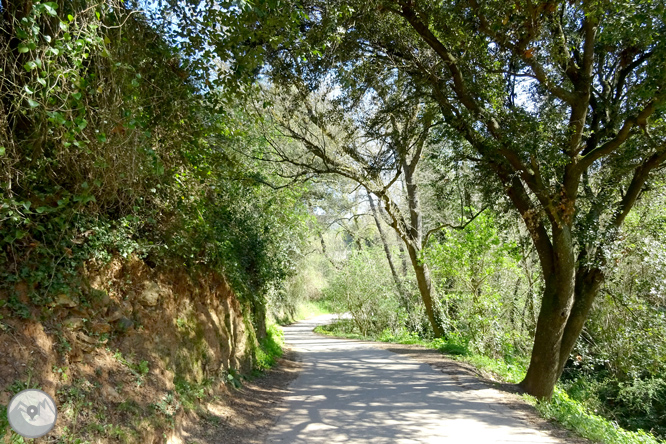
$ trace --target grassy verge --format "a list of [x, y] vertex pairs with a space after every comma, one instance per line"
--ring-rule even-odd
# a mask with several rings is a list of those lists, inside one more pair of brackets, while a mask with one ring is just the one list
[[556, 387], [554, 395], [550, 402], [539, 402], [528, 395], [523, 396], [538, 409], [541, 415], [548, 419], [555, 420], [581, 436], [597, 441], [609, 444], [663, 444], [664, 442], [641, 430], [637, 432], [627, 431], [608, 419], [590, 413], [584, 405], [570, 398], [566, 391]]
[[267, 330], [267, 334], [265, 338], [261, 340], [259, 346], [256, 351], [256, 362], [255, 369], [261, 371], [267, 370], [274, 366], [283, 354], [283, 350], [284, 342], [282, 329], [276, 324], [269, 324]]
[[[553, 398], [549, 402], [539, 401], [528, 395], [523, 395], [524, 399], [535, 407], [544, 418], [556, 421], [568, 429], [573, 431], [580, 436], [598, 442], [609, 444], [666, 444], [666, 441], [659, 440], [652, 435], [640, 430], [636, 432], [624, 430], [614, 422], [590, 412], [582, 403], [570, 398], [566, 391], [556, 387]], [[358, 339], [407, 344], [417, 344], [427, 348], [436, 349], [454, 359], [471, 364], [479, 369], [492, 374], [498, 381], [510, 383], [518, 383], [525, 376], [525, 367], [519, 362], [508, 362], [504, 360], [471, 353], [460, 341], [454, 340], [447, 341], [442, 339], [430, 340], [424, 340], [413, 334], [405, 333], [396, 335], [385, 332], [378, 336], [364, 337], [351, 331], [349, 324], [344, 322], [316, 327], [315, 332], [327, 335], [351, 339]]]
[[300, 304], [296, 313], [295, 320], [297, 321], [325, 314], [329, 314], [333, 312], [328, 305], [327, 301], [306, 301]]
[[280, 325], [287, 325], [302, 320], [307, 319], [321, 315], [334, 313], [335, 311], [331, 309], [329, 302], [324, 300], [306, 300], [299, 303], [294, 311], [278, 310], [270, 313], [269, 319]]

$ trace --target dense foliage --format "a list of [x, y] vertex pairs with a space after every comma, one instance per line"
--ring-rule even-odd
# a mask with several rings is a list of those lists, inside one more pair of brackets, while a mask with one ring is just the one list
[[[467, 162], [483, 184], [480, 188], [486, 199], [518, 213], [534, 247], [544, 281], [528, 371], [520, 387], [542, 399], [550, 398], [605, 279], [610, 278], [610, 255], [626, 217], [652, 183], [666, 159], [663, 118], [664, 114], [665, 8], [662, 2], [627, 3], [551, 2], [443, 2], [384, 0], [371, 2], [311, 0], [286, 4], [272, 1], [234, 6], [222, 2], [202, 11], [200, 20], [189, 21], [177, 32], [186, 51], [196, 58], [195, 51], [203, 42], [226, 67], [216, 73], [222, 85], [251, 83], [248, 77], [271, 79], [273, 88], [290, 98], [276, 106], [274, 121], [311, 156], [276, 148], [277, 160], [301, 168], [297, 175], [338, 173], [357, 182], [385, 203], [385, 210], [410, 253], [422, 300], [434, 333], [442, 337], [441, 313], [437, 314], [428, 267], [414, 261], [424, 239], [414, 176], [425, 134], [432, 132], [447, 140], [460, 162]], [[399, 174], [406, 185], [410, 220], [395, 213], [396, 207], [387, 194]], [[411, 121], [424, 127], [414, 143]], [[390, 125], [360, 125], [367, 117]], [[192, 0], [184, 8], [196, 11], [200, 3]], [[389, 100], [393, 92], [403, 101]], [[264, 104], [274, 103], [269, 95]]]
[[[541, 399], [573, 399], [628, 428], [666, 436], [666, 256], [664, 178], [666, 155], [666, 7], [662, 1], [620, 2], [433, 2], [402, 0], [203, 2], [198, 0], [33, 2], [2, 2], [0, 104], [0, 262], [0, 293], [14, 316], [27, 318], [62, 293], [88, 297], [80, 282], [83, 266], [135, 254], [151, 266], [184, 266], [192, 272], [221, 269], [251, 313], [260, 336], [264, 336], [266, 314], [282, 320], [294, 318], [302, 301], [326, 299], [339, 310], [351, 313], [347, 332], [385, 339], [432, 340], [441, 350], [502, 360], [522, 377], [521, 387]], [[266, 366], [279, 347], [270, 337], [264, 343]], [[28, 285], [29, 300], [18, 298], [18, 285]]]
[[[115, 256], [137, 255], [151, 265], [187, 266], [193, 273], [213, 269], [222, 270], [241, 299], [248, 303], [262, 335], [266, 295], [292, 272], [292, 252], [298, 249], [304, 210], [297, 188], [276, 192], [250, 179], [260, 165], [248, 164], [235, 153], [236, 147], [262, 143], [252, 135], [253, 122], [240, 116], [231, 104], [221, 109], [216, 98], [201, 96], [175, 51], [129, 4], [108, 2], [23, 3], [2, 8], [5, 18], [0, 35], [1, 81], [0, 158], [2, 190], [0, 251], [2, 304], [7, 303], [17, 316], [30, 317], [29, 305], [46, 306], [59, 294], [74, 294], [86, 301], [85, 286], [80, 285], [82, 266], [91, 260], [101, 265]], [[28, 284], [30, 301], [17, 299], [16, 284]]]
[[[539, 294], [544, 283], [526, 233], [511, 228], [513, 216], [486, 210], [463, 229], [445, 228], [432, 235], [422, 257], [431, 267], [446, 331], [445, 339], [434, 339], [427, 318], [420, 304], [414, 280], [408, 276], [401, 282], [411, 301], [404, 301], [400, 290], [391, 279], [381, 237], [373, 227], [372, 217], [362, 205], [350, 205], [349, 217], [355, 215], [358, 222], [352, 225], [343, 218], [331, 226], [327, 217], [319, 216], [322, 227], [330, 226], [325, 235], [325, 249], [318, 249], [308, 262], [316, 265], [322, 291], [311, 294], [314, 300], [325, 298], [338, 310], [352, 315], [330, 330], [334, 333], [356, 338], [367, 337], [390, 342], [421, 343], [464, 358], [516, 383], [524, 377], [539, 310]], [[666, 243], [660, 228], [663, 221], [663, 192], [649, 194], [631, 217], [614, 254], [616, 274], [601, 287], [602, 296], [597, 300], [582, 335], [565, 367], [553, 404], [540, 407], [543, 412], [588, 436], [613, 442], [637, 442], [621, 432], [586, 411], [608, 418], [626, 429], [646, 431], [660, 437], [666, 436], [664, 417], [666, 388], [663, 340], [666, 335], [666, 313], [663, 302], [663, 290]], [[397, 265], [406, 259], [395, 238], [388, 238], [389, 252]], [[355, 202], [355, 195], [348, 195], [349, 202]]]

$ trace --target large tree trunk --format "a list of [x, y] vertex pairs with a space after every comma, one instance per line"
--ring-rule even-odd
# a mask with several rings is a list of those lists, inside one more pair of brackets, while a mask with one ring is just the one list
[[[530, 364], [526, 375], [520, 386], [528, 393], [538, 398], [547, 399], [552, 396], [554, 386], [560, 375], [559, 370], [562, 352], [562, 340], [570, 308], [573, 291], [568, 294], [567, 290], [561, 288], [558, 282], [560, 278], [567, 279], [560, 273], [554, 273], [546, 280], [540, 313], [538, 318]], [[564, 353], [568, 356], [568, 351]]]
[[526, 376], [520, 385], [526, 392], [540, 399], [548, 399], [552, 397], [554, 387], [561, 375], [568, 358], [582, 330], [583, 326], [603, 278], [601, 271], [596, 269], [575, 268], [572, 240], [569, 228], [553, 229], [552, 265], [550, 270], [544, 270], [545, 287], [535, 335], [534, 344], [530, 363]]
[[[543, 268], [545, 284], [541, 308], [539, 314], [530, 364], [525, 379], [520, 383], [521, 387], [530, 394], [539, 398], [551, 398], [554, 386], [560, 375], [559, 370], [562, 352], [568, 355], [568, 351], [561, 350], [562, 340], [574, 297], [575, 258], [573, 250], [573, 243], [569, 227], [560, 227], [554, 226], [552, 233], [553, 247], [548, 251], [539, 251], [542, 264], [548, 266]], [[548, 253], [548, 260], [543, 260]]]
[[597, 268], [581, 268], [576, 271], [576, 277], [574, 295], [574, 302], [570, 313], [562, 340], [561, 350], [567, 352], [561, 356], [558, 372], [561, 375], [568, 358], [583, 329], [584, 324], [588, 317], [589, 312], [603, 282], [604, 277], [602, 271]]
[[419, 251], [412, 245], [406, 242], [406, 245], [415, 273], [420, 294], [429, 320], [432, 327], [435, 337], [442, 337], [444, 332], [441, 326], [440, 320], [438, 317], [433, 304], [433, 293], [429, 270], [426, 264], [422, 263], [419, 259]]

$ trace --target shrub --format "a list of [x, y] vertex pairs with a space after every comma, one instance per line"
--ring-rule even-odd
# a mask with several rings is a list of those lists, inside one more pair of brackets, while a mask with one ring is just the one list
[[343, 267], [335, 276], [325, 292], [325, 296], [330, 297], [341, 311], [348, 312], [357, 331], [364, 336], [378, 336], [387, 329], [394, 332], [398, 331], [403, 324], [399, 308], [398, 299], [394, 286], [384, 264], [385, 259], [379, 250], [363, 250], [352, 254]]

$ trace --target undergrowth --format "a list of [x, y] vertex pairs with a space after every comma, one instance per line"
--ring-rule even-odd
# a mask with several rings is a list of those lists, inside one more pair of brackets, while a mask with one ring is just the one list
[[265, 338], [260, 341], [259, 346], [256, 351], [256, 362], [255, 369], [259, 371], [264, 371], [272, 368], [283, 354], [283, 346], [284, 344], [283, 333], [280, 327], [276, 324], [270, 324], [267, 328], [267, 333]]
[[641, 430], [635, 432], [626, 430], [618, 426], [615, 422], [589, 412], [584, 405], [570, 397], [566, 392], [557, 386], [550, 402], [539, 402], [528, 395], [524, 395], [525, 399], [536, 407], [542, 416], [556, 421], [585, 438], [610, 444], [659, 444], [664, 442]]
[[[529, 395], [523, 395], [524, 399], [536, 408], [543, 417], [557, 422], [582, 437], [607, 444], [662, 444], [666, 443], [641, 430], [634, 432], [623, 429], [615, 422], [594, 414], [583, 404], [573, 399], [561, 387], [556, 387], [551, 401], [539, 401]], [[525, 364], [510, 357], [503, 359], [494, 358], [470, 352], [459, 338], [426, 340], [413, 333], [403, 330], [396, 334], [385, 330], [380, 336], [363, 336], [353, 331], [353, 325], [346, 319], [333, 324], [318, 326], [314, 331], [321, 334], [351, 339], [357, 339], [406, 344], [415, 344], [440, 351], [453, 359], [468, 363], [485, 372], [491, 373], [496, 380], [509, 383], [518, 383], [524, 378], [526, 370]]]

